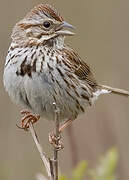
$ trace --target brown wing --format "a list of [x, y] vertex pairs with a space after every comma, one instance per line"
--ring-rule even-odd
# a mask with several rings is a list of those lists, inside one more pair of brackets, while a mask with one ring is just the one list
[[91, 86], [93, 87], [97, 85], [96, 80], [95, 80], [90, 68], [86, 63], [87, 62], [82, 61], [78, 54], [74, 52], [71, 48], [67, 47], [66, 46], [63, 50], [64, 54], [70, 62], [70, 63], [72, 66], [74, 70], [74, 72], [78, 77], [80, 79], [86, 81], [86, 83], [87, 83]]

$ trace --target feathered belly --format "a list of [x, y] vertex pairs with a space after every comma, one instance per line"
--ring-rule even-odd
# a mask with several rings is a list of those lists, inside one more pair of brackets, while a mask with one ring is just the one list
[[89, 105], [89, 103], [85, 90], [79, 89], [81, 88], [76, 88], [76, 91], [74, 86], [68, 87], [67, 83], [61, 79], [55, 76], [53, 80], [52, 79], [50, 74], [48, 73], [43, 73], [39, 75], [40, 74], [32, 72], [32, 77], [29, 77], [27, 74], [23, 76], [20, 76], [15, 73], [13, 68], [14, 67], [5, 69], [4, 76], [4, 83], [5, 87], [11, 98], [15, 103], [29, 109], [47, 119], [50, 120], [54, 118], [54, 108], [53, 103], [55, 102], [60, 110], [60, 119], [63, 120], [70, 118], [71, 118], [75, 119], [79, 113], [84, 112], [85, 108], [85, 106]]

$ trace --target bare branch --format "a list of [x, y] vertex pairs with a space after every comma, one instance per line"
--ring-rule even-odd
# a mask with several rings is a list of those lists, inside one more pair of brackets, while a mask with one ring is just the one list
[[[60, 135], [59, 128], [60, 123], [59, 120], [59, 115], [60, 111], [58, 107], [57, 108], [56, 103], [53, 103], [53, 104], [55, 107], [55, 129], [56, 143], [57, 147], [59, 144], [59, 139]], [[53, 160], [54, 162], [53, 161], [54, 169], [54, 180], [58, 180], [58, 148], [54, 147], [54, 155]]]
[[[43, 150], [40, 144], [35, 130], [34, 129], [34, 128], [31, 122], [29, 124], [29, 129], [33, 139], [40, 154], [40, 156], [45, 167], [47, 172], [47, 174], [50, 180], [58, 180], [58, 152], [61, 148], [62, 150], [62, 145], [60, 141], [60, 137], [59, 124], [60, 126], [59, 118], [59, 114], [60, 112], [55, 103], [53, 103], [55, 110], [55, 126], [54, 137], [55, 135], [54, 140], [54, 145], [53, 143], [54, 150], [53, 150], [54, 152], [53, 159], [47, 158], [46, 155]], [[42, 175], [38, 175], [36, 178], [39, 180], [42, 179], [40, 180], [44, 179], [42, 180], [47, 180], [47, 178]]]
[[33, 139], [40, 154], [40, 156], [45, 167], [49, 178], [51, 179], [49, 180], [53, 180], [51, 176], [50, 165], [48, 159], [43, 151], [38, 139], [36, 132], [34, 129], [33, 125], [31, 124], [33, 123], [29, 123], [29, 129], [33, 138]]

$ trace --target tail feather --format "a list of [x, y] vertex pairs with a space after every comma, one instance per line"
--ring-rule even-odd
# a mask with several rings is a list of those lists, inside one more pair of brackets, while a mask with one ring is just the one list
[[98, 85], [99, 88], [105, 90], [107, 90], [112, 93], [125, 96], [128, 97], [129, 95], [129, 91], [123, 90], [124, 89], [113, 88], [109, 86], [103, 85]]

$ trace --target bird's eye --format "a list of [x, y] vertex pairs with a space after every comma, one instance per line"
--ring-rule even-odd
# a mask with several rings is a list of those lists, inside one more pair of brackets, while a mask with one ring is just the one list
[[45, 21], [43, 24], [43, 25], [45, 28], [49, 28], [51, 25], [51, 24], [49, 21]]

